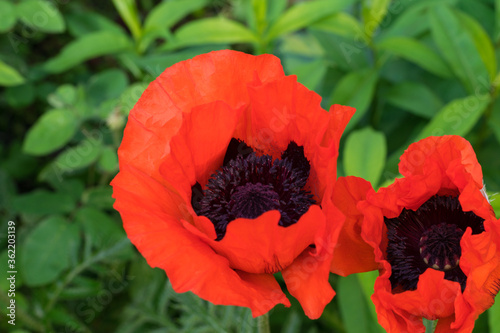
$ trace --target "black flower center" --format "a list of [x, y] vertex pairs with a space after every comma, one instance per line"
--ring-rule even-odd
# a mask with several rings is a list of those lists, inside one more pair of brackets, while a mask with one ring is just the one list
[[419, 251], [424, 262], [430, 267], [437, 270], [448, 271], [458, 266], [461, 253], [460, 240], [464, 232], [464, 231], [453, 224], [441, 223], [430, 227], [430, 228], [423, 232], [419, 242]]
[[393, 292], [398, 292], [416, 289], [419, 277], [428, 268], [445, 271], [445, 279], [459, 282], [463, 291], [466, 285], [467, 278], [459, 266], [461, 251], [460, 240], [467, 227], [471, 228], [473, 234], [478, 234], [484, 231], [483, 219], [471, 212], [464, 212], [457, 197], [447, 196], [433, 196], [415, 211], [404, 209], [398, 218], [385, 219], [388, 237], [387, 258], [392, 267], [391, 281]]
[[237, 187], [231, 197], [229, 204], [230, 208], [229, 209], [231, 214], [237, 218], [241, 217], [248, 218], [256, 218], [267, 211], [279, 208], [280, 205], [279, 200], [279, 196], [274, 190], [272, 185], [264, 185], [260, 183], [252, 184], [254, 183], [248, 183], [244, 185]]
[[281, 215], [279, 225], [286, 227], [296, 223], [315, 201], [310, 193], [304, 189], [306, 185], [310, 170], [310, 165], [304, 154], [303, 147], [299, 146], [294, 142], [290, 143], [279, 159], [274, 160], [268, 155], [257, 156], [253, 149], [240, 140], [232, 139], [228, 147], [224, 160], [223, 166], [212, 175], [207, 184], [206, 189], [202, 190], [201, 186], [197, 183], [192, 187], [192, 205], [195, 211], [199, 215], [208, 217], [214, 225], [218, 241], [224, 237], [228, 223], [237, 218], [246, 218], [253, 219], [268, 211], [277, 209]]

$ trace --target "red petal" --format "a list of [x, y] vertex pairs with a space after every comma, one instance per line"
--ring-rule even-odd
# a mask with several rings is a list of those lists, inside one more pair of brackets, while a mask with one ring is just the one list
[[125, 165], [113, 183], [116, 209], [120, 211], [126, 231], [131, 241], [138, 249], [152, 267], [159, 267], [165, 270], [176, 292], [192, 291], [199, 296], [216, 304], [245, 306], [251, 308], [254, 316], [264, 314], [277, 304], [282, 303], [289, 307], [289, 302], [277, 283], [271, 275], [242, 273], [231, 268], [227, 259], [215, 253], [211, 247], [196, 235], [185, 228], [181, 223], [181, 218], [189, 215], [184, 211], [181, 198], [138, 170]]
[[252, 273], [275, 273], [290, 265], [301, 252], [314, 242], [319, 230], [323, 230], [325, 221], [324, 214], [318, 206], [314, 205], [296, 223], [286, 228], [278, 225], [280, 214], [275, 210], [267, 212], [255, 219], [249, 219], [241, 218], [234, 220], [228, 224], [226, 233], [223, 239], [219, 241], [214, 241], [210, 243], [216, 252], [226, 257], [233, 268]]
[[222, 163], [227, 147], [234, 133], [237, 122], [241, 115], [242, 109], [234, 110], [221, 101], [194, 107], [192, 112], [184, 114], [182, 126], [170, 142], [171, 152], [165, 159], [160, 168], [160, 172], [166, 181], [181, 192], [186, 202], [191, 200], [191, 186], [198, 182], [204, 186], [210, 175], [216, 171]]
[[344, 276], [351, 274], [369, 271], [377, 269], [378, 265], [375, 261], [373, 248], [364, 241], [361, 236], [361, 227], [363, 219], [363, 214], [357, 209], [357, 203], [365, 199], [367, 194], [373, 191], [370, 183], [361, 178], [353, 177], [340, 177], [335, 184], [332, 198], [333, 202], [342, 212], [346, 217], [344, 225], [340, 232], [339, 238], [333, 254], [331, 266], [331, 272]]

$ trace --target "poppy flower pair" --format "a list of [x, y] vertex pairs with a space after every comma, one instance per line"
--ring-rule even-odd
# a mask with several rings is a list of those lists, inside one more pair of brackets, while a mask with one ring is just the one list
[[[262, 315], [278, 304], [291, 305], [273, 274], [280, 272], [291, 295], [297, 298], [309, 318], [318, 318], [335, 294], [328, 281], [330, 271], [343, 275], [374, 269], [381, 271], [374, 297], [381, 324], [388, 329], [405, 326], [408, 330], [421, 329], [414, 317], [441, 318], [442, 325], [467, 325], [489, 306], [498, 288], [498, 229], [491, 207], [481, 193], [481, 170], [470, 145], [456, 137], [432, 138], [431, 147], [417, 163], [407, 156], [421, 148], [413, 147], [402, 157], [401, 173], [407, 177], [376, 193], [365, 180], [353, 177], [335, 178], [340, 137], [355, 109], [335, 104], [328, 112], [320, 107], [320, 96], [298, 83], [295, 76], [285, 76], [278, 59], [270, 55], [254, 56], [227, 50], [201, 55], [170, 67], [149, 85], [131, 112], [119, 150], [120, 172], [113, 181], [115, 203], [129, 237], [151, 266], [164, 268], [176, 292], [190, 291], [216, 304], [244, 306], [251, 309], [254, 316]], [[417, 304], [428, 301], [437, 287], [453, 294], [439, 310], [420, 311]], [[402, 305], [401, 298], [410, 293], [413, 301]], [[344, 253], [357, 258], [346, 261]], [[415, 251], [422, 251], [420, 263]]]

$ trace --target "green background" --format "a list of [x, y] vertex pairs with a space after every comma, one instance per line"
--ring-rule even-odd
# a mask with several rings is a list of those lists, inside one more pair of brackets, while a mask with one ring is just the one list
[[[126, 238], [118, 214], [112, 208], [110, 181], [118, 170], [116, 154], [128, 113], [150, 81], [172, 64], [208, 51], [229, 48], [254, 54], [271, 53], [280, 58], [287, 74], [296, 74], [299, 81], [322, 96], [325, 110], [334, 102], [358, 108], [343, 137], [339, 162], [339, 175], [356, 175], [370, 180], [375, 188], [391, 183], [397, 175], [398, 158], [410, 143], [430, 135], [457, 134], [470, 140], [481, 163], [488, 192], [495, 199], [500, 188], [500, 102], [498, 98], [500, 41], [500, 0], [485, 0], [343, 0], [284, 1], [280, 0], [174, 0], [159, 2], [148, 0], [80, 1], [0, 0], [0, 260], [0, 304], [3, 312], [7, 304], [7, 221], [16, 221], [16, 332], [252, 332], [257, 329], [248, 309], [214, 306], [189, 293], [175, 294], [162, 270], [151, 269]], [[319, 320], [309, 321], [296, 301], [289, 310], [279, 305], [271, 311], [272, 332], [381, 332], [370, 297], [377, 272], [342, 277], [331, 276], [331, 281], [338, 293]], [[476, 332], [500, 332], [500, 304], [495, 305], [476, 322]], [[13, 330], [2, 313], [0, 330]], [[500, 213], [500, 200], [491, 201], [496, 211]]]

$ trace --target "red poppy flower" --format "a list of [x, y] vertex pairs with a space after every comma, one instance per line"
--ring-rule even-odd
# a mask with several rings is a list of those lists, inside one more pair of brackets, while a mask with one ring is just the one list
[[328, 113], [320, 107], [320, 97], [297, 82], [295, 76], [285, 76], [278, 59], [270, 55], [254, 56], [227, 50], [205, 54], [172, 66], [151, 83], [131, 112], [119, 151], [120, 172], [113, 181], [115, 206], [122, 216], [124, 227], [129, 237], [151, 266], [164, 268], [176, 292], [191, 291], [212, 303], [250, 307], [254, 316], [264, 314], [277, 304], [291, 305], [272, 274], [281, 272], [290, 293], [299, 300], [306, 314], [313, 319], [319, 317], [324, 307], [335, 294], [328, 282], [330, 259], [343, 217], [330, 201], [332, 187], [335, 181], [339, 139], [344, 128], [355, 110], [335, 104]]
[[362, 238], [373, 247], [375, 260], [379, 265], [380, 274], [376, 281], [373, 299], [376, 307], [380, 324], [389, 332], [425, 332], [421, 317], [433, 320], [439, 319], [436, 332], [471, 332], [478, 315], [491, 306], [500, 286], [500, 226], [484, 192], [481, 168], [470, 144], [463, 138], [456, 136], [428, 137], [411, 145], [401, 158], [399, 169], [404, 178], [397, 179], [393, 184], [375, 192], [369, 188], [356, 206], [362, 220], [360, 231]]

